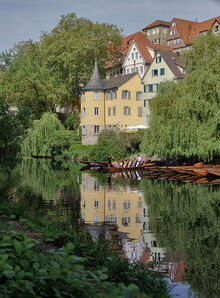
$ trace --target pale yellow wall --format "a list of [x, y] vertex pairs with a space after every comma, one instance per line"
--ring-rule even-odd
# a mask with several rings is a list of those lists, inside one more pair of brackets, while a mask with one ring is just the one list
[[[137, 73], [136, 75], [124, 84], [118, 88], [117, 93], [117, 99], [110, 100], [106, 100], [106, 122], [107, 126], [110, 125], [119, 125], [117, 126], [121, 129], [125, 129], [125, 125], [130, 126], [135, 126], [141, 124], [142, 124], [142, 117], [138, 117], [138, 107], [142, 107], [142, 100], [136, 100], [136, 91], [138, 91], [142, 92], [142, 86], [140, 77]], [[131, 94], [130, 99], [122, 99], [122, 90], [127, 90], [131, 92]], [[111, 112], [114, 105], [115, 107], [116, 105], [116, 116], [110, 115], [112, 116], [108, 116], [108, 107], [111, 107]], [[128, 106], [132, 109], [130, 115], [124, 115], [124, 106]]]
[[[105, 99], [108, 98], [104, 92], [99, 91], [99, 100], [93, 100], [93, 91], [85, 91], [85, 99], [83, 102], [81, 98], [81, 126], [92, 125], [102, 125], [106, 124], [107, 125], [106, 129], [109, 126], [117, 125], [121, 130], [126, 126], [135, 126], [142, 123], [142, 117], [138, 116], [138, 107], [142, 108], [142, 100], [136, 101], [136, 91], [142, 92], [142, 86], [140, 76], [137, 74], [117, 89], [117, 99], [109, 100]], [[122, 90], [129, 90], [131, 95], [130, 99], [122, 99]], [[124, 115], [124, 106], [128, 106], [132, 109], [130, 115]], [[94, 116], [94, 108], [99, 106], [99, 116]], [[113, 106], [117, 107], [116, 108], [116, 116], [113, 116]], [[82, 111], [84, 107], [86, 111], [86, 115], [82, 117]], [[108, 116], [108, 107], [111, 107], [111, 116]]]
[[[89, 91], [85, 92], [85, 99], [83, 102], [81, 98], [81, 125], [90, 125], [88, 124], [96, 125], [100, 125], [104, 124], [104, 92], [102, 91], [98, 91], [99, 93], [99, 98], [98, 100], [94, 100], [93, 95], [94, 97], [94, 92], [92, 91]], [[99, 108], [99, 114], [98, 116], [94, 115], [94, 108], [97, 107]], [[86, 111], [86, 114], [83, 118], [82, 115], [82, 110], [84, 107]]]
[[[118, 231], [121, 232], [128, 233], [128, 238], [132, 238], [134, 242], [137, 241], [141, 235], [142, 223], [142, 203], [143, 197], [142, 193], [138, 193], [137, 191], [133, 191], [129, 190], [128, 193], [124, 187], [117, 187], [117, 189], [111, 190], [100, 188], [99, 190], [94, 190], [92, 186], [96, 184], [97, 182], [96, 178], [92, 178], [85, 174], [82, 178], [84, 181], [86, 178], [86, 183], [81, 185], [81, 213], [82, 217], [86, 223], [94, 224], [94, 216], [98, 216], [99, 220], [99, 224], [106, 220], [107, 216], [113, 217], [117, 217], [117, 221]], [[122, 217], [130, 217], [130, 222], [127, 226], [122, 224]], [[129, 201], [130, 203], [130, 208], [125, 209], [123, 204]], [[94, 201], [99, 200], [99, 206], [97, 207], [94, 206]], [[140, 223], [136, 223], [136, 216], [140, 216]], [[113, 207], [113, 201], [115, 201], [115, 210]], [[89, 179], [90, 183], [87, 183], [87, 179]], [[111, 202], [111, 207], [109, 207], [109, 202]], [[141, 204], [137, 203], [141, 200]]]

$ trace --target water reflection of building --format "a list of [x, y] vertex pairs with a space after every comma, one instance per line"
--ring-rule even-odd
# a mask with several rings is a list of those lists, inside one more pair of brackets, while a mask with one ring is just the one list
[[159, 246], [156, 239], [155, 235], [151, 231], [149, 215], [149, 209], [143, 199], [143, 206], [142, 229], [143, 227], [142, 233], [144, 241], [147, 247], [140, 261], [145, 264], [155, 263], [154, 270], [161, 273], [166, 277], [170, 278], [172, 282], [181, 282], [185, 267], [181, 254], [177, 254], [174, 256], [168, 253], [165, 248]]
[[[84, 222], [91, 225], [89, 229], [91, 234], [95, 237], [94, 225], [96, 225], [97, 236], [101, 228], [97, 226], [105, 223], [105, 225], [113, 225], [117, 226], [117, 229], [121, 236], [121, 241], [126, 258], [127, 257], [134, 260], [140, 258], [144, 250], [144, 243], [141, 236], [142, 216], [142, 193], [135, 188], [133, 189], [129, 186], [119, 186], [111, 185], [111, 189], [109, 186], [100, 186], [96, 178], [92, 177], [86, 173], [82, 173], [81, 198], [81, 215]], [[107, 229], [102, 227], [102, 231]]]
[[132, 261], [137, 260], [146, 265], [153, 264], [153, 270], [161, 273], [165, 276], [170, 278], [174, 282], [180, 281], [185, 267], [180, 254], [174, 257], [168, 253], [164, 248], [158, 245], [156, 237], [151, 231], [149, 215], [149, 209], [144, 200], [142, 192], [137, 189], [137, 187], [112, 185], [99, 185], [98, 180], [86, 173], [82, 173], [81, 198], [81, 215], [82, 219], [86, 224], [86, 228], [89, 232], [94, 240], [98, 240], [101, 235], [108, 239], [117, 239], [122, 249], [121, 256], [126, 257]]

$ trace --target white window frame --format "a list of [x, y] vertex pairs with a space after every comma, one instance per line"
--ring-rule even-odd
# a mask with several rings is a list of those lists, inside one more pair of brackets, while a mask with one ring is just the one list
[[94, 116], [99, 116], [99, 107], [94, 107]]
[[99, 92], [98, 91], [94, 91], [93, 96], [94, 101], [95, 100], [99, 100]]
[[94, 128], [94, 134], [99, 134], [99, 132], [100, 130], [98, 125], [95, 125]]

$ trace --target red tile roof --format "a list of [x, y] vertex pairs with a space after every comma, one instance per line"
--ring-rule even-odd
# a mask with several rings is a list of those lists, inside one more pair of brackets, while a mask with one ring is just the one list
[[161, 20], [157, 20], [155, 21], [149, 25], [142, 29], [144, 30], [159, 26], [160, 25], [167, 26], [165, 27], [170, 27], [171, 23], [166, 21]]
[[[124, 59], [126, 56], [128, 52], [133, 41], [135, 41], [135, 42], [141, 53], [146, 63], [151, 63], [153, 59], [149, 51], [149, 48], [153, 50], [161, 49], [166, 50], [172, 52], [172, 50], [170, 47], [162, 45], [152, 43], [142, 32], [137, 32], [135, 33], [125, 37], [123, 37], [122, 42], [121, 50], [123, 54], [122, 58], [120, 62], [123, 63]], [[106, 68], [111, 67], [113, 66], [111, 64], [107, 64]]]
[[197, 23], [191, 28], [191, 32], [190, 32], [188, 41], [191, 42], [198, 38], [201, 32], [207, 31], [212, 27], [216, 20], [219, 21], [220, 21], [220, 16], [214, 18], [212, 18], [202, 22], [198, 23]]
[[175, 22], [178, 30], [181, 35], [182, 38], [186, 45], [188, 42], [188, 38], [193, 26], [199, 23], [197, 23], [197, 22], [185, 20], [183, 19], [173, 18], [173, 22]]

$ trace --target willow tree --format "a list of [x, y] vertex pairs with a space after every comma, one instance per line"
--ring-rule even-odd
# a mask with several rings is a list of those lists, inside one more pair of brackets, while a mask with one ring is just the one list
[[215, 157], [220, 157], [220, 67], [220, 37], [215, 36], [210, 32], [205, 36], [200, 37], [195, 43], [192, 50], [184, 53], [187, 74], [185, 79], [177, 83], [171, 82], [166, 82], [161, 85], [157, 96], [153, 98], [150, 104], [151, 117], [150, 128], [146, 133], [143, 140], [142, 149], [146, 154], [151, 155], [157, 153], [161, 154], [165, 156], [169, 155], [177, 157], [195, 158], [206, 160], [211, 160]]
[[80, 142], [79, 138], [74, 131], [66, 130], [59, 120], [55, 114], [51, 113], [44, 113], [40, 120], [33, 120], [33, 126], [28, 129], [24, 140], [22, 144], [22, 152], [24, 155], [36, 157], [50, 157], [61, 154], [63, 150], [69, 148], [69, 145]]

